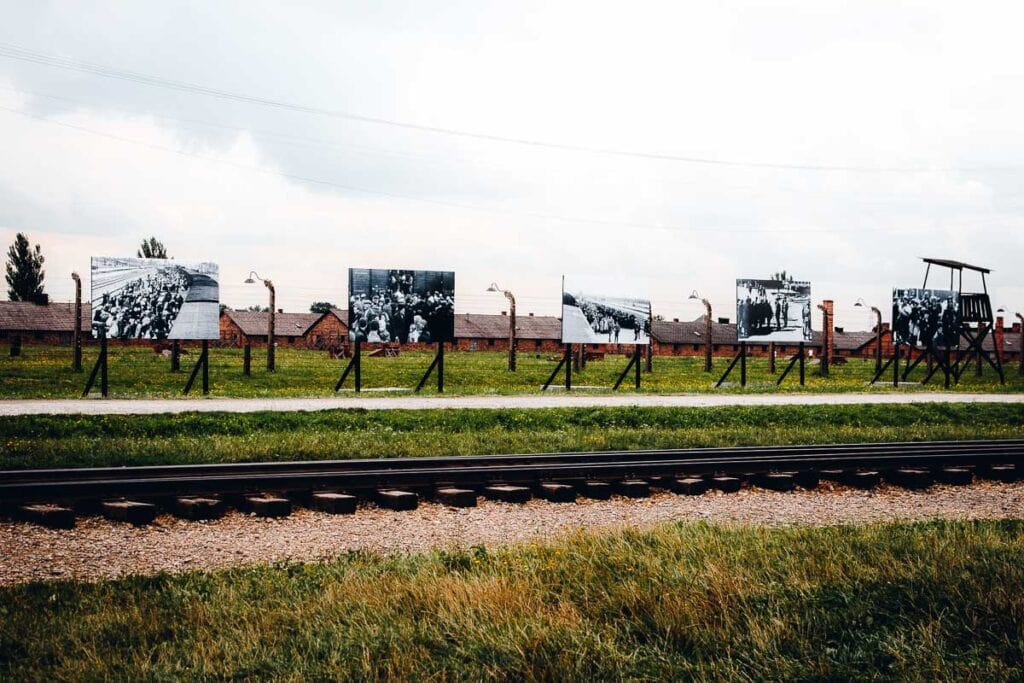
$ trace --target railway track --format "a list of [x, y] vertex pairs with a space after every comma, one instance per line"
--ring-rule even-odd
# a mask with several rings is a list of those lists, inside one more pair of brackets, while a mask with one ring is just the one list
[[475, 505], [478, 496], [521, 503], [534, 495], [557, 502], [575, 500], [577, 495], [603, 498], [615, 493], [635, 496], [646, 495], [652, 485], [682, 493], [700, 493], [710, 487], [730, 491], [745, 483], [786, 490], [797, 486], [814, 487], [822, 477], [857, 486], [873, 486], [883, 479], [906, 486], [923, 487], [937, 480], [949, 483], [968, 483], [978, 474], [1011, 481], [1024, 472], [1024, 440], [929, 442], [621, 451], [519, 455], [400, 458], [79, 469], [0, 471], [0, 512], [53, 526], [73, 525], [75, 512], [101, 512], [109, 517], [137, 523], [149, 522], [161, 508], [190, 518], [215, 518], [229, 505], [267, 517], [289, 513], [293, 502], [332, 512], [352, 512], [361, 498], [395, 509], [412, 509], [423, 496], [453, 505]]

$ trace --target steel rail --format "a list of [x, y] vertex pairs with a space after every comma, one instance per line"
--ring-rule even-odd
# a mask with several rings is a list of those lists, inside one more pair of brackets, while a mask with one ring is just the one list
[[65, 478], [8, 480], [0, 481], [0, 500], [5, 504], [37, 500], [63, 500], [141, 496], [146, 497], [263, 491], [290, 492], [326, 489], [355, 491], [402, 487], [421, 489], [445, 485], [479, 486], [493, 483], [534, 484], [543, 481], [616, 480], [632, 477], [697, 475], [821, 469], [870, 469], [887, 470], [905, 467], [935, 468], [953, 465], [980, 465], [1000, 463], [1024, 463], [1024, 441], [989, 441], [957, 444], [953, 442], [903, 444], [894, 448], [892, 444], [869, 444], [856, 448], [767, 448], [731, 449], [742, 452], [724, 455], [715, 449], [688, 449], [684, 451], [625, 452], [584, 454], [544, 454], [563, 457], [559, 460], [538, 460], [536, 456], [445, 458], [412, 458], [364, 461], [353, 460], [312, 463], [320, 466], [289, 469], [286, 463], [274, 463], [272, 470], [218, 471], [207, 466], [178, 467], [175, 474], [156, 473], [149, 467], [120, 469], [115, 477], [87, 477], [88, 470], [67, 470]]
[[334, 460], [249, 462], [154, 466], [8, 470], [0, 472], [0, 485], [21, 482], [107, 480], [144, 477], [178, 477], [192, 475], [211, 476], [233, 474], [241, 475], [309, 472], [330, 469], [363, 470], [418, 468], [430, 466], [461, 467], [498, 464], [548, 464], [594, 462], [609, 462], [628, 459], [635, 462], [645, 458], [653, 460], [669, 460], [694, 456], [727, 458], [734, 457], [775, 457], [785, 455], [826, 456], [838, 453], [856, 454], [897, 452], [909, 455], [918, 452], [930, 453], [1003, 451], [1014, 448], [1024, 449], [1024, 440], [977, 440], [973, 441], [829, 444], [671, 449], [654, 449], [526, 454], [376, 458], [353, 458]]

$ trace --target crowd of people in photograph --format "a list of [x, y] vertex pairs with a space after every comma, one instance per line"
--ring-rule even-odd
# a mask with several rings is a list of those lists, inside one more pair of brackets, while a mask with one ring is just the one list
[[746, 287], [746, 292], [737, 299], [737, 329], [739, 338], [743, 339], [755, 336], [767, 335], [790, 328], [791, 324], [790, 314], [792, 305], [801, 307], [801, 322], [804, 330], [810, 329], [810, 308], [806, 303], [806, 297], [795, 298], [790, 292], [782, 290], [770, 290], [764, 284], [752, 283]]
[[918, 347], [940, 347], [949, 348], [957, 345], [960, 327], [958, 302], [951, 296], [940, 296], [936, 293], [926, 290], [902, 290], [895, 293], [894, 300], [894, 327], [897, 343], [903, 343]]
[[129, 281], [118, 289], [103, 293], [99, 299], [93, 302], [92, 324], [95, 330], [105, 329], [106, 337], [114, 339], [166, 339], [185, 299], [190, 283], [189, 275], [177, 268], [163, 268], [154, 273]]
[[386, 287], [373, 286], [370, 292], [355, 292], [350, 295], [350, 340], [372, 343], [429, 343], [452, 340], [454, 334], [454, 293], [437, 290], [419, 293], [414, 290], [414, 276], [412, 271], [390, 271]]
[[562, 303], [578, 307], [589, 323], [594, 333], [602, 337], [607, 336], [607, 343], [618, 343], [627, 341], [640, 342], [649, 337], [651, 324], [649, 315], [641, 315], [601, 304], [593, 301], [580, 299], [567, 292]]

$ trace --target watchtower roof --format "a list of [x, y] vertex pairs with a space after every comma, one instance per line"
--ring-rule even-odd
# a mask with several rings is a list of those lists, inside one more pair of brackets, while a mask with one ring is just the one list
[[966, 269], [986, 274], [992, 273], [990, 269], [977, 266], [954, 260], [933, 258], [922, 257], [922, 261], [927, 263], [949, 268], [955, 270], [961, 271]]

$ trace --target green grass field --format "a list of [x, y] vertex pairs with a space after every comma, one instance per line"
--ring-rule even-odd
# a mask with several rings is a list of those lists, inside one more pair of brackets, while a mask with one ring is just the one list
[[654, 530], [598, 535], [579, 533], [556, 543], [390, 557], [359, 553], [321, 564], [287, 564], [90, 584], [67, 583], [33, 584], [0, 590], [0, 679], [15, 681], [88, 680], [724, 680], [1020, 680], [1024, 675], [1024, 523], [991, 521], [811, 528], [727, 528], [681, 522]]
[[[727, 386], [714, 390], [714, 384], [726, 368], [730, 359], [717, 357], [712, 374], [703, 373], [702, 358], [655, 357], [653, 373], [643, 374], [641, 391], [648, 393], [808, 391], [812, 392], [893, 391], [891, 385], [866, 386], [875, 368], [872, 360], [853, 359], [833, 367], [830, 378], [818, 377], [816, 364], [808, 365], [806, 387], [799, 386], [795, 370], [780, 389], [775, 384], [778, 375], [769, 374], [766, 359], [752, 359], [748, 365], [748, 387], [740, 389], [738, 368]], [[213, 397], [334, 396], [333, 389], [346, 361], [330, 360], [324, 352], [279, 349], [276, 373], [265, 372], [265, 355], [254, 351], [252, 376], [242, 374], [242, 349], [211, 349], [210, 382]], [[506, 371], [506, 354], [491, 352], [448, 352], [445, 361], [445, 392], [452, 395], [537, 393], [559, 360], [554, 355], [520, 352], [517, 373]], [[70, 347], [25, 345], [21, 358], [0, 357], [0, 395], [4, 398], [74, 398], [80, 396], [96, 354], [95, 346], [85, 348], [85, 374], [70, 371]], [[182, 372], [169, 373], [170, 361], [147, 348], [110, 346], [109, 359], [110, 396], [124, 398], [180, 397], [197, 352], [182, 357]], [[431, 353], [409, 351], [396, 358], [363, 358], [363, 388], [414, 388], [431, 362]], [[585, 391], [609, 391], [629, 359], [610, 355], [603, 361], [589, 363], [585, 371], [574, 373], [573, 385], [596, 387]], [[1024, 381], [1011, 366], [1006, 372], [1007, 384], [1003, 386], [989, 367], [980, 379], [968, 371], [954, 390], [967, 392], [1024, 391]], [[943, 390], [941, 375], [926, 385], [903, 385], [900, 391]], [[924, 373], [920, 368], [910, 378], [911, 382], [922, 380]], [[436, 392], [436, 380], [426, 385], [424, 393]], [[621, 391], [634, 391], [628, 379]]]
[[562, 451], [812, 443], [999, 438], [1024, 437], [1024, 404], [969, 404], [723, 407], [719, 408], [588, 408], [529, 410], [343, 410], [273, 413], [200, 413], [124, 416], [28, 416], [0, 417], [0, 469], [301, 460], [311, 459], [551, 452]]

